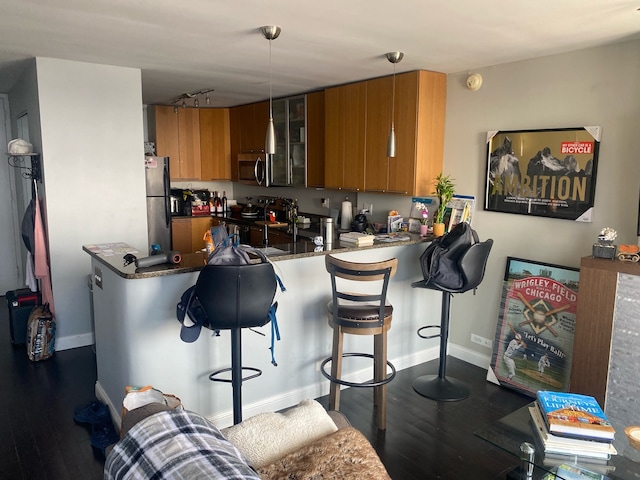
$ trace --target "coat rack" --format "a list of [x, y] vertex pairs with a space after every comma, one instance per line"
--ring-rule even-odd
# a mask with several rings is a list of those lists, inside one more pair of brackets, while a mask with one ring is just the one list
[[[27, 170], [22, 173], [23, 177], [39, 182], [41, 181], [40, 154], [38, 153], [32, 153], [30, 154], [8, 154], [8, 164], [12, 167]], [[26, 166], [25, 162], [25, 158], [30, 158], [30, 166]]]

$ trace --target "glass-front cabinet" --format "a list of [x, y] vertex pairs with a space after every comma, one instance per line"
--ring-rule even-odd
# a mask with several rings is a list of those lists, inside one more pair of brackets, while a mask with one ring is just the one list
[[273, 114], [276, 137], [276, 153], [272, 155], [270, 164], [271, 174], [271, 186], [287, 186], [306, 187], [306, 133], [305, 129], [306, 117], [306, 95], [301, 95], [273, 101]]

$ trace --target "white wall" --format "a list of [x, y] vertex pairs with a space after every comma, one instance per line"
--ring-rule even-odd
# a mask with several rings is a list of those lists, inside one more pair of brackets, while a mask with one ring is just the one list
[[486, 132], [490, 130], [509, 130], [600, 125], [602, 129], [593, 223], [576, 223], [571, 221], [484, 211], [478, 207], [472, 223], [482, 239], [492, 237], [495, 241], [484, 281], [475, 297], [470, 293], [454, 297], [452, 303], [451, 342], [490, 355], [490, 350], [470, 342], [470, 333], [475, 333], [490, 339], [494, 338], [503, 275], [507, 256], [511, 256], [577, 267], [581, 257], [591, 254], [591, 247], [603, 227], [610, 226], [618, 231], [617, 243], [636, 243], [640, 166], [637, 142], [640, 117], [640, 42], [634, 41], [616, 45], [480, 69], [484, 82], [480, 91], [472, 92], [465, 87], [466, 71], [448, 77], [448, 90], [444, 170], [454, 178], [458, 191], [483, 199], [486, 164]]
[[46, 187], [46, 212], [52, 281], [58, 329], [57, 347], [61, 349], [90, 344], [93, 340], [87, 280], [91, 265], [82, 249], [83, 244], [121, 241], [138, 245], [147, 245], [146, 209], [143, 162], [143, 136], [141, 70], [37, 57], [36, 64], [44, 182]]

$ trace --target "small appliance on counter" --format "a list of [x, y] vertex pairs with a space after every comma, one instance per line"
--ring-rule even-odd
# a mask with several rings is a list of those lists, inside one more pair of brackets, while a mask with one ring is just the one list
[[182, 189], [170, 189], [170, 207], [172, 216], [184, 215], [184, 206], [185, 202]]
[[351, 224], [351, 231], [356, 232], [364, 232], [367, 227], [368, 223], [368, 220], [365, 214], [359, 214], [357, 215], [356, 215], [352, 223]]
[[201, 215], [210, 215], [210, 206], [209, 202], [210, 198], [210, 194], [208, 190], [183, 190], [183, 197], [185, 201], [185, 205], [184, 210], [186, 215], [194, 216]]

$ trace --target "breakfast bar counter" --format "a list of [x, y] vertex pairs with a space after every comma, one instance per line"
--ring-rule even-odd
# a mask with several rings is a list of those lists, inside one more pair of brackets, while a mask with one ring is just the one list
[[[91, 261], [97, 366], [96, 396], [109, 406], [114, 418], [119, 418], [126, 385], [149, 385], [179, 397], [186, 408], [205, 415], [220, 427], [232, 424], [232, 393], [230, 384], [209, 381], [208, 377], [212, 370], [228, 367], [231, 359], [229, 331], [221, 331], [218, 336], [205, 329], [194, 343], [186, 343], [180, 340], [180, 325], [176, 316], [176, 307], [183, 292], [195, 283], [205, 260], [205, 254], [186, 254], [179, 265], [162, 265], [137, 269], [134, 264], [124, 265], [123, 255], [130, 252], [139, 257], [147, 255], [125, 244], [84, 245]], [[319, 365], [331, 352], [332, 333], [327, 323], [326, 306], [331, 294], [330, 280], [325, 268], [324, 256], [328, 253], [355, 262], [373, 262], [395, 257], [399, 260], [398, 272], [389, 285], [388, 297], [394, 308], [394, 322], [388, 337], [388, 358], [399, 370], [438, 357], [438, 341], [419, 339], [415, 332], [420, 325], [439, 322], [440, 296], [436, 293], [410, 287], [411, 283], [422, 278], [419, 258], [427, 244], [423, 238], [413, 235], [408, 240], [397, 242], [378, 242], [368, 247], [341, 246], [338, 242], [330, 249], [319, 249], [311, 242], [272, 246], [266, 251], [287, 291], [277, 293], [277, 317], [282, 341], [275, 342], [276, 367], [271, 364], [270, 326], [243, 332], [243, 365], [262, 369], [262, 376], [243, 383], [243, 410], [245, 416], [287, 407], [307, 398], [316, 398], [328, 393], [329, 385], [320, 372]], [[370, 375], [367, 365], [344, 363], [344, 377], [352, 381], [367, 380]], [[369, 338], [356, 338], [346, 347], [351, 350], [369, 351], [373, 349]]]

